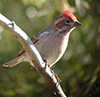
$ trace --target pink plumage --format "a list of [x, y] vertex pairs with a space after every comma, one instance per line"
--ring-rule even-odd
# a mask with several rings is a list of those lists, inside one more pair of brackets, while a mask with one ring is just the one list
[[[44, 60], [46, 60], [50, 66], [50, 67], [56, 63], [63, 55], [68, 45], [69, 37], [72, 30], [76, 27], [81, 26], [81, 23], [79, 23], [74, 15], [69, 11], [64, 11], [66, 12], [61, 13], [61, 15], [48, 27], [42, 31], [38, 33], [34, 36], [33, 35], [32, 41], [39, 52]], [[22, 49], [17, 57], [9, 62], [5, 63], [3, 66], [7, 67], [11, 67], [15, 66], [20, 63], [24, 61], [31, 62], [29, 63], [33, 66], [35, 65], [30, 63], [32, 63], [29, 56], [25, 50], [23, 49]]]

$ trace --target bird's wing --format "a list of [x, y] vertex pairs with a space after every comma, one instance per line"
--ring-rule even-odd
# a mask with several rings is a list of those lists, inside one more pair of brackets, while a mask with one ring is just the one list
[[[34, 36], [33, 37], [31, 40], [33, 43], [34, 44], [36, 44], [40, 39], [41, 38], [40, 35], [41, 34], [45, 31], [44, 30], [38, 33]], [[24, 50], [24, 47], [19, 53], [17, 56], [18, 57], [27, 51]]]
[[[34, 44], [35, 44], [39, 43], [43, 41], [44, 37], [46, 37], [46, 35], [42, 35], [44, 34], [42, 33], [49, 34], [44, 32], [50, 30], [53, 25], [51, 26], [50, 26], [47, 28], [39, 32], [34, 36], [33, 37], [31, 40], [33, 43]], [[18, 57], [27, 51], [24, 50], [24, 47], [19, 53], [17, 57]]]

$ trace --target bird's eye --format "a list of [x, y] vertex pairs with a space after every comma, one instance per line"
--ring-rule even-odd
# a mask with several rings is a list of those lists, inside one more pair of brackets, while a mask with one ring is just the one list
[[70, 20], [66, 20], [66, 23], [70, 23]]

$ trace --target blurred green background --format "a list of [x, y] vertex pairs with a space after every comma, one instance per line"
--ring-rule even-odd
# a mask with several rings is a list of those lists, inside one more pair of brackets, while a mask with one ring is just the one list
[[[83, 24], [83, 26], [76, 28], [71, 34], [68, 47], [66, 52], [61, 60], [52, 67], [52, 71], [53, 69], [55, 73], [57, 73], [61, 80], [61, 85], [65, 93], [69, 97], [93, 97], [90, 95], [93, 95], [88, 93], [91, 91], [91, 87], [95, 82], [100, 75], [98, 76], [100, 72], [100, 0], [0, 0], [0, 13], [1, 13], [5, 16], [12, 21], [15, 21], [17, 25], [25, 31], [30, 37], [31, 38], [38, 32], [49, 26], [60, 14], [62, 12], [66, 10], [68, 10], [75, 14], [75, 15], [79, 21]], [[44, 81], [39, 74], [39, 73], [34, 70], [30, 69], [31, 66], [27, 63], [21, 63], [15, 67], [13, 68], [5, 68], [1, 65], [8, 61], [9, 61], [17, 56], [22, 47], [20, 43], [8, 32], [5, 30], [0, 26], [0, 97], [52, 97], [52, 95], [48, 87], [45, 83]], [[100, 80], [99, 82], [98, 87], [100, 84]], [[97, 96], [92, 96], [95, 97]]]

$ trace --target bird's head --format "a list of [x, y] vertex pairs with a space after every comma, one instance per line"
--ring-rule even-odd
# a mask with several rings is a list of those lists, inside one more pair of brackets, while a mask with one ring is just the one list
[[58, 31], [61, 32], [69, 32], [73, 30], [74, 28], [82, 25], [81, 23], [77, 21], [76, 17], [69, 11], [66, 11], [62, 13], [61, 14], [55, 21], [54, 24]]

